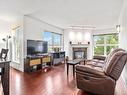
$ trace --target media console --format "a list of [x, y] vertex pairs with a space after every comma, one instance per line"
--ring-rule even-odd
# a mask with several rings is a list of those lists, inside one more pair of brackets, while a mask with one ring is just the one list
[[65, 61], [65, 52], [63, 51], [59, 52], [57, 52], [51, 53], [53, 61], [53, 65], [57, 65], [58, 64], [63, 62], [61, 61]]
[[54, 65], [58, 65], [56, 64], [61, 63], [64, 61], [65, 61], [65, 52], [63, 51], [59, 52], [55, 52], [47, 54], [41, 55], [27, 56], [25, 60], [24, 71], [27, 72], [31, 72], [35, 70], [39, 70], [42, 69], [43, 65], [45, 65], [45, 64], [49, 66], [50, 67]]
[[45, 64], [49, 64], [47, 65], [51, 67], [52, 65], [52, 59], [51, 55], [40, 55], [42, 56], [38, 55], [40, 56], [28, 56], [26, 57], [26, 61], [24, 67], [24, 71], [27, 72], [31, 72], [35, 70], [36, 69], [37, 70], [42, 69], [44, 63]]

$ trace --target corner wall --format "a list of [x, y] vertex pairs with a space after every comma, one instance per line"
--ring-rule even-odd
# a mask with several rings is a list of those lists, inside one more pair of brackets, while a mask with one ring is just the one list
[[[8, 46], [9, 50], [8, 57], [7, 59], [11, 61], [10, 66], [12, 66], [12, 67], [17, 69], [21, 71], [23, 71], [22, 67], [23, 69], [23, 47], [22, 49], [23, 45], [23, 15], [17, 15], [16, 14], [15, 19], [11, 20], [0, 20], [0, 51], [2, 47], [3, 48], [6, 48], [6, 42], [3, 42], [2, 39], [8, 37], [6, 36], [11, 36], [11, 38], [9, 40]], [[15, 50], [12, 49], [14, 45], [13, 42], [13, 38], [14, 40], [12, 33], [13, 32], [15, 32], [11, 30], [16, 27], [18, 26], [21, 26], [20, 39], [20, 44], [21, 48], [20, 46], [21, 50], [20, 48], [21, 53], [20, 51], [20, 57], [19, 62], [14, 62], [16, 61], [12, 60], [14, 56]]]
[[45, 31], [49, 31], [57, 33], [63, 34], [63, 30], [54, 26], [43, 22], [37, 19], [32, 18], [32, 17], [20, 15], [17, 19], [14, 19], [16, 20], [10, 23], [3, 21], [0, 22], [0, 26], [1, 24], [2, 28], [0, 28], [0, 33], [3, 35], [0, 35], [0, 48], [3, 47], [5, 47], [3, 42], [1, 41], [3, 37], [6, 37], [8, 33], [8, 32], [12, 32], [10, 33], [12, 36], [10, 52], [11, 50], [11, 60], [14, 54], [15, 50], [12, 49], [14, 45], [13, 40], [14, 38], [12, 34], [11, 33], [15, 31], [12, 31], [12, 29], [18, 26], [20, 26], [20, 30], [21, 29], [19, 34], [20, 36], [20, 43], [19, 41], [20, 45], [20, 49], [19, 56], [20, 57], [19, 62], [15, 61], [12, 60], [11, 64], [10, 65], [14, 68], [21, 71], [24, 71], [24, 60], [26, 57], [27, 51], [26, 44], [27, 46], [26, 40], [28, 39], [39, 40], [43, 40], [43, 32]]
[[24, 26], [24, 52], [23, 50], [24, 54], [23, 58], [25, 59], [27, 55], [27, 39], [38, 40], [43, 40], [43, 35], [44, 31], [48, 31], [57, 33], [62, 34], [63, 34], [63, 29], [60, 28], [56, 26], [52, 25], [51, 25], [36, 18], [29, 16], [24, 16], [24, 24], [23, 22]]
[[93, 52], [92, 49], [93, 45], [92, 36], [93, 38], [92, 33], [93, 33], [92, 30], [83, 30], [83, 32], [80, 28], [80, 30], [77, 29], [76, 31], [76, 29], [72, 31], [73, 30], [67, 29], [65, 30], [64, 31], [64, 49], [66, 52], [66, 56], [69, 56], [70, 59], [72, 59], [72, 49], [69, 42], [72, 41], [72, 42], [77, 44], [79, 39], [80, 41], [78, 42], [82, 42], [87, 44], [87, 42], [91, 42], [90, 43], [89, 45], [83, 45], [83, 47], [87, 47], [88, 48], [87, 51], [87, 55], [88, 53], [87, 57], [88, 59], [92, 59]]
[[[122, 9], [121, 10], [120, 18], [119, 19], [119, 24], [121, 25], [120, 38], [119, 36], [120, 40], [120, 47], [126, 50], [127, 50], [127, 0], [124, 0]], [[127, 86], [127, 63], [123, 71], [122, 76], [124, 80], [126, 83]]]
[[[71, 37], [73, 38], [71, 40], [72, 40], [77, 43], [77, 37], [79, 32], [81, 35], [81, 42], [88, 41], [90, 42], [90, 44], [88, 47], [87, 55], [88, 53], [87, 57], [88, 59], [92, 59], [93, 57], [94, 50], [93, 35], [105, 34], [112, 33], [116, 33], [116, 32], [115, 28], [109, 28], [107, 29], [103, 29], [91, 30], [87, 30], [87, 29], [82, 31], [80, 30], [76, 30], [74, 31], [73, 29], [73, 31], [69, 29], [64, 30], [64, 48], [66, 52], [66, 56], [67, 56], [71, 57], [72, 55], [72, 54], [69, 42], [70, 42], [70, 38]], [[88, 40], [88, 36], [86, 36], [87, 33], [91, 34], [90, 35], [89, 39]], [[72, 33], [71, 35], [69, 34]], [[76, 37], [73, 37], [74, 36]]]

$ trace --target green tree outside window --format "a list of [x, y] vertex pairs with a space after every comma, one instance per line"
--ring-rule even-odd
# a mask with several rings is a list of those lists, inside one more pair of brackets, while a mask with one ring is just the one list
[[108, 34], [106, 35], [98, 35], [94, 36], [94, 44], [95, 42], [94, 46], [95, 44], [94, 49], [94, 55], [108, 55], [113, 48], [118, 48], [118, 34]]

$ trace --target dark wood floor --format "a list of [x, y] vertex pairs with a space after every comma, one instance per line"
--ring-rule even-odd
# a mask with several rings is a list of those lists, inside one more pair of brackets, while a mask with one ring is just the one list
[[[29, 74], [25, 73], [12, 69], [11, 68], [10, 85], [10, 95], [92, 95], [94, 94], [89, 94], [85, 92], [78, 89], [77, 89], [75, 80], [72, 75], [72, 72], [69, 72], [69, 77], [67, 77], [66, 72], [66, 67], [63, 63], [63, 65], [56, 66], [50, 69], [41, 70], [37, 72], [31, 73]], [[117, 84], [116, 88], [115, 95], [127, 95], [127, 93], [123, 83], [122, 79], [120, 78]]]

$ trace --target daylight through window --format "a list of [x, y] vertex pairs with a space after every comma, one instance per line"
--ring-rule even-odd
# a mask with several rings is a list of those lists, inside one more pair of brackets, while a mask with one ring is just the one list
[[108, 55], [113, 48], [117, 48], [118, 46], [118, 34], [107, 34], [103, 35], [94, 35], [94, 55]]
[[62, 49], [62, 34], [60, 34], [52, 32], [45, 31], [43, 37], [45, 42], [46, 40], [48, 43], [48, 50], [49, 52], [54, 51], [58, 51]]

